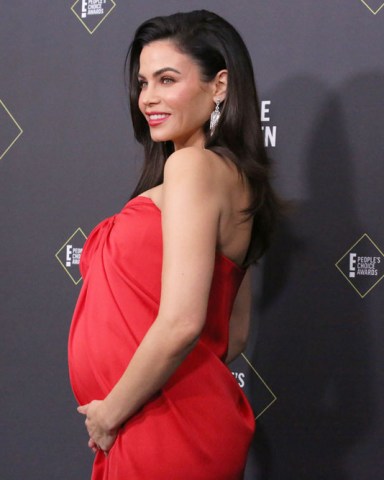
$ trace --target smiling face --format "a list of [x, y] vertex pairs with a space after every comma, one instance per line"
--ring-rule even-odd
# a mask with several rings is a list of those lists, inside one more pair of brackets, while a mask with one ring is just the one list
[[196, 146], [203, 147], [205, 142], [203, 128], [214, 108], [214, 100], [217, 89], [215, 80], [208, 82], [202, 81], [200, 68], [189, 56], [180, 52], [170, 40], [159, 40], [146, 45], [142, 50], [140, 57], [139, 82], [141, 89], [139, 97], [139, 107], [148, 122], [152, 140], [156, 142], [173, 141], [176, 150], [189, 146]]

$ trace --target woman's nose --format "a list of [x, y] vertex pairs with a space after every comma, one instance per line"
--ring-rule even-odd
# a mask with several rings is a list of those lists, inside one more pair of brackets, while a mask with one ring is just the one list
[[147, 106], [150, 105], [159, 103], [159, 96], [156, 91], [156, 89], [148, 84], [145, 89], [143, 89], [141, 93], [141, 97], [143, 104]]

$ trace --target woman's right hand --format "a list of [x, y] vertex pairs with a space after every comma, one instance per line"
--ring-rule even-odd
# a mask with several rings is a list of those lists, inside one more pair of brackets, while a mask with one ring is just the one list
[[78, 412], [86, 416], [85, 424], [90, 437], [88, 443], [89, 448], [96, 453], [98, 450], [102, 450], [107, 455], [109, 451], [112, 447], [116, 439], [118, 429], [111, 430], [106, 428], [103, 414], [103, 401], [95, 400], [87, 404], [77, 408]]

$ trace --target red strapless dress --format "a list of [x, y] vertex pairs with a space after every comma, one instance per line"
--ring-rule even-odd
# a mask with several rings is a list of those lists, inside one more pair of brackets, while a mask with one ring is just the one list
[[[233, 302], [245, 272], [229, 259], [217, 252], [205, 327], [197, 345], [160, 392], [123, 426], [108, 456], [97, 452], [93, 469], [92, 480], [242, 480], [247, 453], [254, 431], [254, 415], [246, 398], [224, 361], [228, 344], [228, 325]], [[72, 387], [79, 404], [85, 404], [95, 399], [103, 399], [119, 379], [158, 312], [161, 286], [162, 251], [161, 212], [151, 199], [139, 195], [127, 203], [120, 213], [101, 222], [89, 236], [81, 256], [81, 271], [84, 281], [74, 314], [69, 337], [69, 368]]]

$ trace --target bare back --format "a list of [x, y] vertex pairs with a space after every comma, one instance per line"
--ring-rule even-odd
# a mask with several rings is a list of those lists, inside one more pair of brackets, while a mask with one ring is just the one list
[[[251, 198], [250, 188], [247, 179], [243, 176], [241, 176], [233, 163], [208, 150], [205, 150], [206, 159], [211, 165], [214, 176], [214, 187], [220, 206], [220, 216], [218, 224], [217, 241], [217, 249], [240, 266], [243, 262], [247, 252], [251, 236], [252, 224], [252, 219], [245, 220], [245, 216], [241, 211], [249, 206]], [[150, 198], [162, 210], [163, 184], [162, 184], [146, 191], [142, 195]]]

